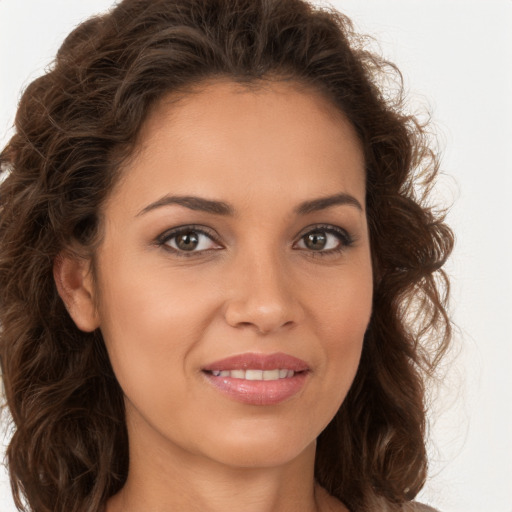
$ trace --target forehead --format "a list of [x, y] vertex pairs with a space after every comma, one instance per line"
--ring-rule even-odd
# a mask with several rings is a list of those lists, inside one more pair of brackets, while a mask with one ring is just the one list
[[262, 80], [245, 84], [232, 82], [228, 79], [218, 78], [193, 86], [185, 93], [172, 93], [165, 96], [153, 106], [140, 132], [139, 141], [144, 146], [151, 138], [169, 128], [172, 123], [179, 124], [184, 136], [187, 130], [192, 134], [201, 124], [212, 133], [227, 127], [226, 123], [234, 128], [237, 124], [242, 125], [244, 134], [256, 131], [265, 123], [265, 131], [273, 128], [277, 131], [281, 130], [280, 137], [284, 137], [285, 133], [294, 134], [305, 133], [309, 136], [321, 126], [326, 141], [330, 140], [329, 132], [333, 135], [338, 135], [339, 128], [344, 128], [343, 138], [349, 137], [356, 144], [360, 143], [355, 131], [343, 113], [327, 96], [311, 86], [292, 81], [280, 81], [266, 82]]
[[297, 200], [308, 197], [333, 194], [333, 190], [352, 193], [364, 202], [364, 159], [360, 142], [353, 128], [342, 113], [320, 93], [294, 83], [278, 82], [247, 86], [220, 80], [202, 86], [184, 95], [169, 95], [161, 99], [152, 109], [140, 133], [137, 150], [125, 169], [125, 180], [137, 189], [138, 196], [160, 193], [191, 194], [220, 197], [230, 195], [243, 201], [258, 192], [274, 197], [281, 193], [281, 200], [294, 195]]

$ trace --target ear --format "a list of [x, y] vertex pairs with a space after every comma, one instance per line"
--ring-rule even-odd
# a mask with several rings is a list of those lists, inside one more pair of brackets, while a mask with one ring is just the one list
[[79, 329], [86, 332], [91, 332], [99, 327], [99, 319], [94, 296], [94, 284], [91, 269], [90, 260], [82, 258], [69, 252], [61, 252], [55, 259], [53, 269], [54, 278], [58, 292], [64, 303], [70, 315]]

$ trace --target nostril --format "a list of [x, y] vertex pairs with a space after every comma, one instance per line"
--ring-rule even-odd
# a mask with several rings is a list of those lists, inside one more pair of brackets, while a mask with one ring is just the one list
[[274, 281], [272, 289], [264, 288], [260, 281], [260, 285], [252, 288], [245, 282], [243, 294], [236, 297], [228, 298], [225, 303], [223, 313], [226, 321], [230, 326], [240, 329], [254, 329], [260, 334], [267, 334], [284, 328], [288, 329], [299, 323], [303, 315], [302, 308], [293, 295], [282, 289], [277, 288]]

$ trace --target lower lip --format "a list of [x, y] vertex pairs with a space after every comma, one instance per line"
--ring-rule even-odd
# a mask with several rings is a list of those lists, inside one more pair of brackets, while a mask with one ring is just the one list
[[286, 401], [298, 393], [304, 387], [308, 372], [304, 371], [296, 374], [292, 377], [274, 380], [270, 381], [258, 380], [253, 381], [228, 377], [215, 376], [207, 372], [203, 372], [207, 379], [215, 388], [225, 395], [234, 400], [245, 404], [256, 405], [274, 405]]

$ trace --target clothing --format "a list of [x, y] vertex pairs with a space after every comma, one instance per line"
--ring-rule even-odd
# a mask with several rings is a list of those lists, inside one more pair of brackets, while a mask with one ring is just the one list
[[382, 498], [372, 505], [372, 512], [441, 512], [429, 506], [415, 501], [407, 502], [400, 505], [393, 505]]
[[406, 510], [408, 511], [406, 512], [440, 512], [435, 509], [427, 505], [422, 504], [417, 502], [411, 502], [410, 504], [410, 508]]

